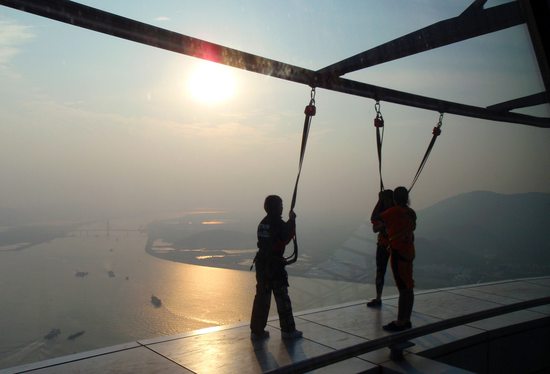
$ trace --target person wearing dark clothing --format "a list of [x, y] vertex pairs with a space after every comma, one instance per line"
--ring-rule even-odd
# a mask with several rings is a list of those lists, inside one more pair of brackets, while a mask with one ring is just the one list
[[392, 332], [405, 330], [413, 327], [410, 320], [412, 312], [414, 300], [414, 296], [413, 261], [415, 257], [414, 234], [416, 227], [416, 214], [414, 210], [409, 207], [409, 197], [408, 190], [404, 187], [397, 187], [394, 192], [394, 198], [395, 206], [388, 209], [380, 214], [385, 225], [388, 235], [389, 241], [392, 270], [395, 282], [399, 292], [398, 309], [398, 315], [397, 320], [383, 326], [384, 330]]
[[379, 192], [379, 199], [371, 215], [371, 221], [374, 233], [378, 233], [376, 255], [376, 276], [375, 280], [376, 292], [376, 298], [373, 299], [365, 304], [369, 307], [380, 307], [382, 303], [381, 300], [387, 266], [390, 257], [390, 253], [388, 248], [389, 244], [389, 240], [386, 229], [382, 220], [380, 214], [393, 205], [393, 190], [387, 189]]
[[282, 339], [294, 339], [302, 337], [302, 332], [296, 329], [291, 302], [288, 292], [288, 275], [285, 269], [286, 263], [284, 256], [285, 246], [291, 241], [295, 234], [295, 212], [289, 211], [289, 221], [284, 222], [281, 217], [283, 209], [283, 203], [281, 197], [274, 195], [270, 195], [265, 199], [264, 208], [267, 214], [260, 223], [257, 230], [258, 244], [258, 251], [254, 260], [256, 271], [256, 292], [253, 304], [250, 327], [252, 339], [260, 339], [269, 337], [269, 332], [264, 330], [266, 326], [271, 302], [272, 292], [277, 306], [281, 331]]

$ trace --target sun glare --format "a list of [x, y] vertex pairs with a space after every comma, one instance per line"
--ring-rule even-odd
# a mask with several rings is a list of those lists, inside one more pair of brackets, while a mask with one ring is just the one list
[[217, 104], [228, 100], [235, 94], [235, 79], [233, 74], [229, 68], [221, 65], [209, 62], [201, 62], [191, 74], [187, 84], [188, 91], [195, 100], [205, 104]]
[[202, 221], [201, 224], [204, 225], [223, 225], [225, 222], [218, 220], [210, 220], [208, 221]]

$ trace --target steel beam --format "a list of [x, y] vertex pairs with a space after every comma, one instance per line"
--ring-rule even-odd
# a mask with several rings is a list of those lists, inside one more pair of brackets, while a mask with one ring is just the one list
[[524, 18], [517, 3], [513, 2], [486, 9], [481, 8], [485, 1], [477, 1], [459, 16], [436, 23], [353, 56], [319, 70], [319, 73], [339, 76], [368, 67], [398, 59], [422, 52], [504, 29], [524, 23]]
[[537, 60], [539, 68], [547, 94], [547, 100], [549, 99], [550, 85], [550, 0], [520, 0], [519, 2], [525, 16], [531, 40]]
[[493, 105], [486, 108], [498, 112], [503, 112], [513, 110], [513, 109], [529, 107], [544, 104], [549, 102], [547, 93], [545, 92], [536, 94], [516, 99]]
[[543, 118], [520, 114], [498, 112], [493, 110], [426, 97], [323, 74], [307, 69], [244, 52], [167, 30], [67, 0], [0, 0], [0, 4], [23, 11], [128, 40], [203, 59], [245, 70], [311, 86], [392, 103], [470, 117], [539, 127], [550, 128], [550, 118]]
[[434, 111], [462, 116], [503, 122], [523, 124], [537, 127], [550, 128], [550, 119], [514, 113], [497, 111], [479, 107], [447, 101], [413, 94], [355, 81], [342, 78], [331, 80], [319, 80], [318, 87], [324, 88], [330, 90], [392, 103]]
[[20, 10], [76, 26], [143, 44], [234, 67], [305, 84], [313, 84], [315, 73], [306, 69], [251, 54], [199, 39], [184, 35], [104, 11], [75, 2], [66, 0], [0, 0], [0, 4]]

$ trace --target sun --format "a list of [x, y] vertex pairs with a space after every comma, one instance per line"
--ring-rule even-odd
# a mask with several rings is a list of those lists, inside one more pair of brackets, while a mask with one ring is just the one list
[[210, 62], [200, 62], [192, 72], [187, 82], [187, 89], [191, 96], [196, 100], [204, 104], [217, 104], [227, 101], [235, 95], [235, 78], [230, 68], [222, 65]]

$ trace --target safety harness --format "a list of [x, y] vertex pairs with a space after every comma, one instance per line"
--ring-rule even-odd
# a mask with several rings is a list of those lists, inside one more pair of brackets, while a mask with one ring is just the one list
[[[383, 191], [384, 187], [382, 175], [382, 148], [384, 132], [384, 120], [380, 110], [380, 104], [378, 100], [375, 103], [376, 116], [374, 119], [374, 126], [376, 129], [376, 135], [379, 173], [380, 183], [380, 190]], [[441, 133], [442, 122], [444, 113], [440, 112], [438, 123], [432, 130], [432, 138], [422, 159], [419, 167], [408, 190], [410, 192], [417, 181], [423, 169], [434, 146], [436, 139]]]
[[444, 114], [441, 111], [437, 125], [437, 126], [433, 128], [432, 133], [432, 138], [422, 160], [418, 169], [411, 185], [409, 188], [409, 192], [410, 192], [418, 179], [423, 169], [432, 150], [434, 145], [437, 138], [441, 133], [441, 129], [443, 117]]
[[[316, 115], [315, 98], [315, 87], [312, 87], [309, 104], [306, 106], [304, 111], [305, 117], [302, 136], [299, 165], [297, 176], [294, 188], [290, 210], [292, 212], [296, 204], [298, 187], [303, 161], [305, 154], [308, 136], [312, 117]], [[284, 258], [285, 265], [290, 265], [297, 261], [298, 257], [298, 245], [296, 231], [293, 238], [293, 253], [288, 257]], [[250, 268], [252, 271], [257, 258], [257, 254]]]
[[[301, 147], [298, 171], [293, 193], [291, 204], [290, 211], [293, 211], [296, 203], [298, 186], [302, 168], [303, 161], [306, 149], [307, 141], [312, 117], [316, 115], [315, 98], [315, 87], [312, 87], [310, 95], [310, 103], [306, 106], [304, 111], [305, 117], [302, 136]], [[296, 233], [293, 239], [293, 252], [290, 256], [285, 258], [285, 263], [289, 265], [297, 261], [298, 255], [298, 245]]]
[[384, 187], [382, 175], [382, 149], [384, 130], [384, 122], [383, 117], [380, 111], [380, 104], [377, 99], [375, 106], [376, 116], [374, 120], [374, 125], [376, 129], [377, 152], [378, 158], [378, 163], [380, 183], [380, 191], [384, 191]]

